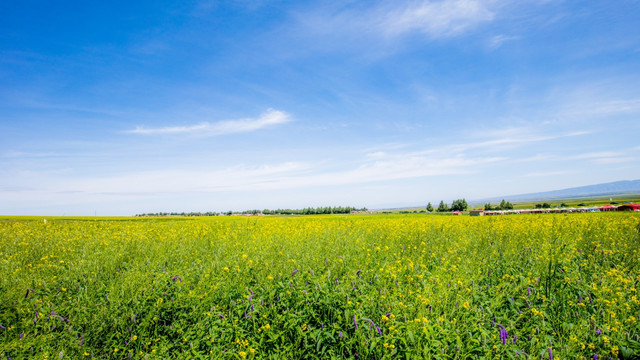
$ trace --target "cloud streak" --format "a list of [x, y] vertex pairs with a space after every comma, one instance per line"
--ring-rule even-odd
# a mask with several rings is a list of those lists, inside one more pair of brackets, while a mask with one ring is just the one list
[[483, 22], [494, 20], [494, 13], [488, 9], [485, 2], [473, 0], [446, 0], [444, 1], [421, 1], [413, 2], [396, 9], [389, 11], [385, 9], [378, 10], [379, 23], [377, 25], [382, 32], [389, 36], [395, 36], [411, 32], [420, 32], [434, 38], [448, 37], [458, 35]]
[[140, 126], [125, 132], [129, 134], [151, 135], [193, 134], [199, 136], [218, 136], [237, 133], [252, 132], [264, 128], [292, 121], [291, 116], [284, 112], [272, 109], [268, 109], [257, 118], [252, 118], [233, 120], [220, 121], [215, 123], [203, 122], [199, 124], [188, 126], [175, 126], [156, 128], [147, 128]]
[[489, 6], [492, 2], [473, 0], [446, 0], [434, 1], [419, 0], [415, 1], [382, 3], [365, 8], [358, 6], [330, 7], [320, 10], [314, 9], [310, 12], [299, 14], [299, 20], [303, 27], [318, 35], [335, 35], [351, 37], [359, 40], [363, 35], [393, 39], [405, 35], [417, 33], [433, 39], [445, 38], [462, 35], [481, 24], [493, 21], [496, 13]]

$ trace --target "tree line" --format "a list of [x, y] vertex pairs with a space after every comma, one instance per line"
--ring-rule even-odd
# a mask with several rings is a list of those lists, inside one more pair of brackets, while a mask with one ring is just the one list
[[[467, 202], [465, 198], [459, 199], [452, 202], [451, 206], [450, 206], [442, 200], [439, 204], [436, 210], [437, 212], [460, 211], [464, 211], [469, 207]], [[426, 208], [427, 211], [432, 212], [434, 211], [434, 208], [430, 202], [429, 202]]]
[[508, 202], [503, 199], [500, 204], [496, 205], [492, 205], [491, 203], [488, 203], [484, 205], [484, 210], [488, 211], [491, 210], [511, 210], [514, 208], [512, 203]]
[[354, 211], [367, 211], [367, 208], [346, 207], [339, 206], [337, 207], [318, 207], [316, 208], [310, 207], [302, 209], [280, 209], [272, 210], [268, 209], [258, 210], [247, 210], [239, 212], [230, 211], [224, 212], [166, 212], [150, 213], [136, 214], [135, 216], [143, 217], [164, 216], [221, 216], [225, 215], [229, 216], [234, 215], [308, 215], [331, 214], [348, 214]]
[[[466, 211], [468, 208], [468, 204], [465, 198], [461, 199], [454, 200], [450, 206], [443, 201], [440, 201], [438, 207], [434, 209], [433, 205], [429, 202], [426, 208], [427, 211], [432, 212], [436, 211], [438, 212], [461, 211]], [[512, 203], [508, 202], [503, 199], [499, 204], [495, 205], [488, 203], [484, 205], [484, 210], [510, 210], [514, 208]]]

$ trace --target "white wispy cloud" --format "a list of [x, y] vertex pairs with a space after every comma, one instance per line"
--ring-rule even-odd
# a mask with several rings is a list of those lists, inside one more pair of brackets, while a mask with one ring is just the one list
[[506, 42], [518, 39], [520, 37], [514, 36], [500, 35], [496, 35], [491, 38], [489, 42], [489, 47], [492, 49], [496, 49], [500, 47]]
[[289, 122], [292, 120], [289, 114], [284, 112], [272, 109], [268, 109], [257, 118], [251, 118], [232, 120], [221, 121], [212, 123], [208, 122], [203, 122], [195, 125], [187, 126], [175, 126], [156, 128], [147, 128], [140, 126], [125, 132], [131, 134], [151, 135], [158, 134], [194, 134], [200, 136], [216, 136], [236, 133], [249, 132], [272, 126]]
[[416, 33], [421, 33], [433, 39], [460, 35], [471, 30], [482, 23], [491, 22], [495, 17], [495, 12], [492, 8], [493, 1], [468, 0], [442, 0], [438, 1], [416, 0], [417, 1], [380, 3], [365, 7], [348, 5], [340, 7], [333, 6], [322, 9], [315, 8], [311, 11], [298, 14], [299, 22], [307, 29], [318, 35], [345, 35], [358, 39], [362, 36], [375, 36], [387, 38], [393, 38], [407, 34]]
[[618, 99], [604, 100], [596, 99], [592, 101], [577, 101], [573, 104], [569, 104], [566, 110], [560, 115], [574, 117], [604, 117], [621, 114], [631, 114], [640, 112], [640, 99]]
[[416, 1], [403, 4], [394, 9], [384, 8], [377, 10], [378, 28], [387, 35], [394, 36], [416, 31], [426, 34], [431, 37], [436, 38], [453, 36], [463, 33], [481, 23], [490, 21], [494, 19], [494, 14], [488, 7], [488, 2], [473, 0], [446, 0], [442, 1]]

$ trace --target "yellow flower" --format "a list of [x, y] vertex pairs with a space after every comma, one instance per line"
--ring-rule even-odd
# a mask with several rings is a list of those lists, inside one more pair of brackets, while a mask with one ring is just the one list
[[239, 353], [239, 354], [243, 359], [246, 358], [247, 354], [246, 352], [242, 351], [240, 352]]

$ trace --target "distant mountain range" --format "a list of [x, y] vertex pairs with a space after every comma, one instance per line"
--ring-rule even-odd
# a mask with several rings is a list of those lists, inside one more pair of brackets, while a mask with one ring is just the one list
[[473, 201], [473, 203], [480, 203], [501, 201], [503, 198], [511, 202], [516, 202], [538, 200], [568, 199], [577, 198], [621, 195], [628, 194], [640, 194], [640, 180], [627, 180], [623, 181], [619, 181], [557, 190], [544, 192], [523, 194], [483, 199]]

